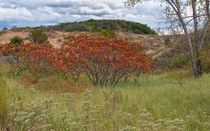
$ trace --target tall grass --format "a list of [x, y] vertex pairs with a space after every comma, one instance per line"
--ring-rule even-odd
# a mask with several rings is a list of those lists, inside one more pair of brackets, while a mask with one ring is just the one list
[[5, 80], [1, 77], [1, 74], [0, 76], [0, 126], [6, 128], [8, 115], [9, 103], [8, 104], [9, 98], [9, 89], [7, 85]]
[[197, 130], [205, 131], [210, 129], [210, 93], [210, 74], [204, 75], [201, 79], [197, 80], [190, 78], [183, 79], [181, 84], [175, 78], [169, 78], [164, 74], [160, 75], [149, 75], [139, 79], [137, 81], [131, 80], [128, 82], [119, 84], [117, 88], [94, 88], [94, 90], [88, 89], [82, 93], [58, 93], [55, 91], [47, 91], [37, 90], [33, 88], [33, 85], [25, 87], [20, 86], [16, 81], [9, 79], [7, 82], [10, 90], [7, 101], [9, 107], [7, 111], [7, 125], [6, 127], [13, 131], [36, 130], [59, 130], [63, 131], [72, 130], [88, 130], [92, 131], [117, 130], [165, 130], [169, 131], [186, 130], [192, 131]]

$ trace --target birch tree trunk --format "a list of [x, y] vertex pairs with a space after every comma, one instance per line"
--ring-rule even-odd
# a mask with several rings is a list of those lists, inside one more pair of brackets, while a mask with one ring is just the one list
[[190, 58], [193, 70], [194, 77], [197, 78], [198, 76], [198, 74], [195, 62], [193, 50], [192, 43], [190, 38], [189, 33], [187, 29], [187, 27], [182, 16], [181, 11], [179, 0], [174, 0], [176, 1], [170, 0], [166, 0], [167, 3], [168, 1], [168, 3], [173, 9], [178, 17], [182, 27], [184, 31], [185, 37], [187, 41], [188, 45], [189, 52], [190, 54]]
[[197, 74], [198, 76], [197, 77], [203, 76], [202, 75], [202, 65], [201, 54], [201, 50], [199, 48], [199, 42], [198, 31], [198, 27], [197, 14], [196, 10], [197, 0], [191, 0], [192, 4], [191, 7], [192, 5], [193, 14], [194, 30], [194, 41], [196, 53], [196, 60]]

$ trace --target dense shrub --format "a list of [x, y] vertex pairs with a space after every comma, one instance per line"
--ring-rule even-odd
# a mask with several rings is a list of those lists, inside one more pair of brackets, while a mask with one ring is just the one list
[[0, 45], [0, 58], [2, 56], [6, 56], [13, 55], [19, 51], [19, 46], [23, 44], [23, 43], [18, 44], [20, 43], [13, 43], [15, 44], [10, 44]]
[[108, 31], [104, 29], [102, 30], [101, 31], [101, 32], [99, 36], [101, 37], [112, 38], [116, 38], [117, 36], [114, 30]]
[[12, 55], [16, 52], [18, 52], [18, 46], [23, 43], [24, 43], [23, 38], [19, 37], [20, 36], [16, 36], [11, 39], [10, 40], [9, 45], [4, 47], [5, 48], [10, 48], [1, 52], [2, 53], [6, 56], [11, 55]]
[[[41, 75], [56, 73], [60, 76], [65, 76], [70, 74], [74, 80], [78, 80], [79, 76], [83, 74], [87, 76], [94, 86], [99, 85], [108, 85], [115, 86], [120, 80], [125, 79], [133, 74], [137, 72], [144, 73], [148, 72], [153, 65], [150, 58], [145, 55], [142, 50], [143, 50], [139, 43], [132, 43], [118, 39], [98, 38], [88, 36], [84, 34], [77, 36], [69, 36], [67, 41], [62, 44], [61, 48], [57, 49], [52, 46], [43, 46], [39, 44], [31, 44], [29, 43], [25, 44], [21, 43], [18, 47], [9, 45], [1, 45], [0, 48], [1, 50], [0, 55], [10, 54], [14, 54], [18, 61], [17, 68], [18, 72], [26, 70], [30, 72], [35, 77], [34, 82], [37, 82]], [[13, 51], [18, 50], [18, 53]]]
[[14, 66], [15, 66], [13, 70], [14, 70], [13, 74], [18, 74], [25, 71], [29, 71], [34, 77], [34, 82], [37, 82], [38, 80], [41, 75], [46, 74], [52, 73], [53, 68], [52, 61], [49, 57], [53, 56], [54, 52], [55, 52], [55, 48], [49, 45], [47, 46], [43, 46], [39, 44], [28, 43], [26, 44], [20, 43], [18, 47], [8, 44], [0, 45], [0, 51], [1, 49], [0, 56], [10, 55], [11, 54], [16, 58], [17, 62]]
[[171, 61], [171, 67], [174, 68], [180, 68], [187, 64], [189, 62], [190, 58], [189, 53], [187, 52], [185, 53], [180, 55], [175, 58]]
[[[141, 73], [145, 73], [149, 71], [151, 66], [154, 66], [150, 58], [145, 55], [142, 51], [143, 50], [139, 43], [132, 43], [118, 39], [98, 38], [94, 38], [83, 34], [78, 36], [70, 36], [67, 42], [64, 43], [61, 48], [61, 53], [64, 58], [60, 60], [63, 66], [62, 68], [69, 72], [68, 70], [73, 71], [77, 74], [84, 73], [89, 78], [93, 85], [105, 85], [109, 84], [114, 87], [120, 80], [129, 76], [135, 72], [141, 71]], [[68, 69], [69, 66], [72, 69]]]
[[16, 36], [10, 39], [10, 43], [8, 44], [12, 44], [19, 43], [17, 44], [24, 43], [23, 38], [19, 37], [20, 36]]
[[32, 30], [30, 35], [29, 33], [29, 40], [32, 42], [30, 43], [43, 44], [48, 41], [48, 37], [45, 33], [40, 30]]
[[109, 32], [107, 30], [103, 29], [102, 31], [101, 29], [101, 32], [99, 36], [101, 37], [105, 37], [109, 38], [110, 36]]

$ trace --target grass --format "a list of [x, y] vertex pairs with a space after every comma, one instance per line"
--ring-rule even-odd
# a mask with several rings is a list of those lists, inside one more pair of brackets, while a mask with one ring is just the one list
[[9, 95], [9, 89], [7, 85], [5, 80], [3, 80], [3, 79], [0, 75], [0, 126], [4, 127], [7, 123], [8, 112], [9, 106], [9, 101], [8, 103]]
[[[164, 74], [150, 75], [140, 78], [135, 82], [133, 79], [126, 83], [121, 83], [115, 88], [108, 87], [100, 88], [88, 88], [82, 93], [59, 92], [47, 90], [38, 90], [32, 85], [25, 87], [17, 83], [17, 81], [8, 77], [4, 78], [7, 82], [4, 86], [8, 88], [7, 114], [4, 125], [1, 125], [2, 130], [9, 129], [12, 131], [37, 130], [59, 130], [63, 131], [74, 130], [88, 130], [92, 131], [109, 130], [156, 130], [160, 131], [165, 130], [169, 131], [186, 130], [190, 131], [199, 130], [204, 131], [210, 129], [210, 86], [210, 74], [205, 74], [199, 81], [189, 77], [182, 80], [181, 83], [174, 78], [168, 77], [168, 73], [162, 73]], [[5, 94], [0, 90], [1, 99]], [[6, 109], [0, 105], [0, 111]], [[56, 81], [48, 81], [49, 85]]]

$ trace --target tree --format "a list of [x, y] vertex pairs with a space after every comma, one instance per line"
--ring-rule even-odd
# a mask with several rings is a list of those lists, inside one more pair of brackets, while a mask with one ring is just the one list
[[29, 39], [31, 43], [42, 44], [48, 41], [48, 36], [43, 32], [39, 30], [32, 30], [30, 35], [29, 33]]
[[[185, 35], [186, 41], [187, 41], [189, 50], [192, 67], [195, 78], [202, 76], [202, 68], [201, 53], [204, 42], [205, 37], [207, 32], [210, 21], [209, 6], [209, 0], [164, 0], [163, 2], [166, 4], [165, 9], [165, 14], [168, 21], [169, 22], [173, 24], [173, 28], [175, 24], [176, 25], [181, 26], [182, 29]], [[128, 0], [124, 3], [129, 6], [133, 6], [142, 1], [140, 0]], [[190, 37], [189, 27], [193, 28], [193, 32], [194, 36], [193, 35], [194, 43], [194, 47], [192, 41]], [[194, 58], [194, 49], [196, 53], [196, 58]], [[200, 30], [200, 33], [197, 31]]]

